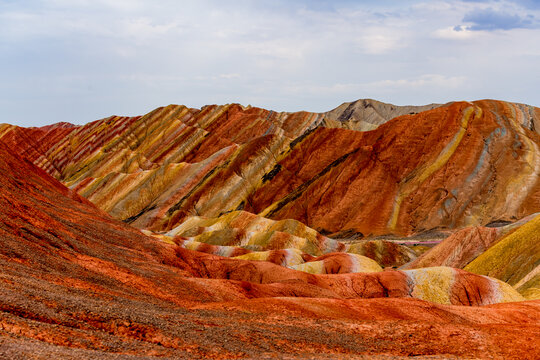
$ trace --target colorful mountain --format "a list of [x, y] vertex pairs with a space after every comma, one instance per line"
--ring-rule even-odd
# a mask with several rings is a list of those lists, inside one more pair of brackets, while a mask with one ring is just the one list
[[[521, 340], [525, 332], [534, 343], [538, 338], [537, 329], [540, 310], [539, 302], [510, 303], [501, 307], [486, 307], [474, 315], [459, 305], [436, 305], [410, 298], [424, 298], [447, 303], [481, 304], [512, 300], [517, 296], [495, 280], [456, 270], [428, 270], [426, 274], [391, 271], [367, 274], [313, 275], [289, 269], [263, 261], [251, 261], [222, 258], [185, 249], [144, 235], [139, 231], [112, 218], [29, 162], [14, 156], [0, 141], [0, 226], [2, 245], [0, 249], [0, 340], [2, 356], [10, 358], [24, 357], [101, 358], [125, 355], [192, 358], [201, 357], [225, 358], [254, 356], [273, 343], [273, 352], [298, 356], [302, 354], [338, 353], [351, 354], [367, 353], [402, 354], [414, 343], [407, 334], [421, 335], [428, 344], [420, 353], [431, 353], [436, 350], [458, 355], [479, 355], [474, 340], [468, 340], [469, 348], [455, 346], [473, 333], [492, 343], [505, 341], [505, 348], [493, 347], [486, 354], [501, 356], [512, 353], [538, 351], [525, 346]], [[361, 332], [363, 340], [377, 345], [369, 350], [349, 340], [360, 335], [356, 330], [341, 327], [344, 320], [357, 327], [367, 319], [370, 325]], [[440, 271], [451, 274], [454, 280], [428, 287], [427, 283]], [[399, 325], [394, 325], [394, 336], [375, 330], [399, 319]], [[269, 303], [280, 314], [278, 318], [267, 317]], [[366, 304], [344, 298], [377, 297]], [[450, 330], [462, 335], [438, 342]], [[311, 298], [302, 303], [291, 303], [290, 296]], [[454, 321], [456, 314], [470, 321], [465, 325]], [[387, 336], [403, 339], [399, 342], [386, 342]], [[520, 338], [513, 335], [518, 323], [521, 329]], [[259, 341], [245, 341], [255, 332]], [[423, 334], [421, 329], [430, 327], [430, 333]], [[483, 296], [464, 296], [464, 292]], [[327, 323], [321, 329], [321, 318]], [[265, 298], [262, 304], [256, 298]]]
[[[540, 223], [539, 147], [540, 109], [525, 105], [489, 100], [422, 107], [401, 107], [365, 100], [347, 104], [327, 113], [280, 113], [241, 105], [208, 106], [199, 110], [172, 105], [139, 117], [112, 117], [81, 126], [62, 124], [27, 129], [5, 124], [0, 129], [0, 357], [83, 358], [134, 357], [189, 358], [254, 358], [266, 353], [284, 357], [427, 356], [478, 358], [538, 358], [540, 299], [540, 285], [538, 234]], [[435, 246], [425, 236], [431, 233], [450, 235]], [[409, 246], [418, 242], [428, 250], [418, 257]]]
[[[280, 113], [238, 105], [208, 106], [200, 110], [173, 105], [155, 110], [145, 116], [130, 118], [113, 117], [78, 127], [55, 126], [39, 129], [23, 129], [6, 125], [0, 131], [2, 138], [39, 166], [115, 217], [138, 227], [158, 231], [169, 231], [189, 216], [217, 217], [224, 213], [241, 209], [273, 219], [296, 219], [322, 233], [336, 236], [392, 234], [408, 235], [436, 228], [454, 229], [474, 225], [485, 225], [495, 221], [513, 221], [540, 210], [540, 186], [537, 181], [540, 166], [538, 146], [540, 138], [537, 132], [540, 110], [529, 106], [498, 101], [486, 100], [472, 103], [458, 102], [436, 107], [430, 110], [395, 118], [368, 132], [323, 127], [326, 114], [305, 113]], [[357, 104], [352, 111], [336, 110], [344, 118], [355, 119]]]
[[524, 296], [529, 299], [540, 299], [540, 275], [539, 271], [540, 255], [540, 240], [538, 236], [540, 229], [540, 214], [532, 214], [515, 223], [498, 227], [469, 227], [456, 232], [432, 249], [413, 261], [404, 265], [402, 269], [416, 269], [437, 266], [447, 266], [464, 269], [478, 274], [491, 276], [501, 280], [513, 286]]
[[483, 225], [499, 220], [515, 220], [538, 210], [539, 183], [538, 133], [530, 131], [539, 109], [523, 107], [514, 104], [490, 101], [471, 103], [456, 103], [418, 114], [399, 117], [369, 132], [354, 132], [343, 130], [318, 128], [303, 138], [278, 165], [281, 170], [254, 192], [249, 210], [271, 218], [295, 218], [322, 232], [337, 235], [341, 233], [384, 234], [391, 233], [407, 235], [437, 228], [456, 228], [472, 225]]

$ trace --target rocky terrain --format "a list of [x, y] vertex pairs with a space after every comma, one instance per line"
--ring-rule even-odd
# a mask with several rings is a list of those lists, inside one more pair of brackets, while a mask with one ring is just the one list
[[431, 358], [538, 358], [540, 337], [540, 190], [540, 108], [494, 100], [411, 107], [401, 107], [361, 99], [325, 113], [281, 113], [233, 104], [192, 109], [174, 104], [138, 117], [111, 117], [81, 126], [62, 123], [40, 128], [22, 128], [2, 123], [0, 130], [0, 357], [11, 358], [277, 358], [356, 358], [371, 355], [382, 359], [412, 356]]

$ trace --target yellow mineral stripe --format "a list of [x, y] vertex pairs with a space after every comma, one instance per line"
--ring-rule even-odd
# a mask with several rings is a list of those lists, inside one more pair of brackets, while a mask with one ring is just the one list
[[437, 303], [450, 305], [451, 303], [450, 297], [451, 287], [454, 281], [455, 272], [452, 268], [446, 267], [434, 267], [430, 268], [426, 268], [404, 271], [413, 282], [413, 287], [412, 296], [419, 299]]
[[306, 263], [292, 266], [289, 268], [293, 269], [313, 274], [324, 274], [325, 272], [324, 265], [324, 261], [313, 261]]
[[494, 277], [509, 283], [511, 285], [518, 284], [521, 279], [534, 269], [534, 265], [540, 261], [540, 234], [538, 230], [540, 227], [540, 215], [539, 215], [500, 240], [466, 266], [464, 270], [478, 274]]
[[368, 272], [379, 272], [383, 270], [377, 262], [367, 257], [361, 255], [351, 254], [347, 254], [351, 260], [353, 264], [351, 271], [351, 273]]
[[509, 120], [517, 134], [519, 134], [519, 139], [525, 143], [526, 147], [529, 151], [524, 152], [525, 166], [521, 166], [523, 171], [515, 173], [508, 184], [506, 191], [506, 205], [514, 208], [508, 210], [513, 212], [517, 210], [529, 194], [530, 190], [536, 185], [540, 171], [540, 158], [538, 154], [540, 150], [538, 146], [525, 132], [521, 124], [523, 115], [521, 111], [517, 108], [518, 104], [506, 104], [509, 106], [513, 116], [509, 116]]
[[393, 210], [388, 225], [390, 230], [395, 230], [402, 202], [407, 197], [413, 192], [428, 178], [445, 165], [456, 150], [467, 130], [468, 125], [472, 115], [474, 114], [474, 119], [479, 119], [482, 115], [482, 108], [470, 106], [464, 110], [460, 125], [460, 128], [453, 138], [445, 147], [438, 156], [433, 163], [429, 164], [423, 168], [421, 167], [414, 171], [420, 174], [411, 179], [406, 178], [401, 181], [399, 190], [395, 200]]

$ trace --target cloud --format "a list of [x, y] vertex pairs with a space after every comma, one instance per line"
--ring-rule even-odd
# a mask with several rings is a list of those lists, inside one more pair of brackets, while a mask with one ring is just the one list
[[437, 29], [433, 34], [435, 38], [445, 39], [452, 40], [467, 40], [473, 38], [475, 33], [465, 26], [452, 26], [442, 29]]
[[[0, 0], [0, 107], [4, 111], [1, 122], [43, 124], [57, 121], [84, 122], [112, 114], [137, 115], [167, 103], [179, 103], [197, 107], [210, 103], [240, 102], [277, 110], [294, 110], [326, 111], [347, 100], [369, 97], [393, 103], [421, 104], [467, 98], [508, 98], [509, 91], [516, 100], [531, 103], [537, 101], [538, 80], [529, 74], [536, 74], [540, 55], [540, 31], [535, 30], [540, 14], [535, 8], [533, 0], [452, 1], [446, 0], [334, 0], [280, 0], [270, 1], [248, 0], [159, 0], [24, 0]], [[519, 27], [520, 31], [484, 31]]]
[[540, 7], [540, 1], [536, 0], [515, 0], [511, 1], [525, 8], [530, 9], [539, 9]]
[[370, 92], [374, 94], [382, 94], [386, 95], [398, 92], [426, 90], [431, 91], [438, 88], [458, 88], [464, 85], [466, 81], [466, 76], [449, 76], [438, 74], [424, 74], [415, 78], [389, 79], [371, 82], [351, 83], [336, 83], [326, 86], [318, 86], [313, 84], [307, 85], [290, 85], [285, 89], [289, 94], [294, 95], [302, 93], [310, 93], [325, 96], [332, 94], [343, 95], [349, 93], [363, 93]]
[[396, 90], [402, 91], [410, 89], [431, 88], [438, 88], [442, 87], [447, 88], [458, 88], [464, 84], [467, 78], [463, 76], [449, 76], [438, 74], [425, 74], [415, 78], [409, 78], [393, 80], [384, 80], [371, 83], [366, 85], [370, 88], [382, 89], [395, 91]]
[[465, 3], [484, 4], [488, 3], [494, 5], [503, 3], [504, 4], [511, 5], [515, 5], [519, 6], [523, 8], [533, 9], [537, 9], [540, 8], [540, 1], [536, 0], [461, 0], [461, 2]]
[[367, 54], [374, 55], [383, 54], [405, 47], [406, 44], [403, 40], [403, 38], [399, 33], [380, 28], [373, 28], [365, 31], [359, 38], [358, 43], [359, 48]]
[[471, 24], [468, 28], [473, 31], [480, 31], [507, 30], [523, 28], [532, 28], [536, 26], [536, 20], [534, 16], [530, 14], [528, 15], [522, 16], [515, 14], [510, 14], [501, 10], [495, 10], [491, 8], [485, 9], [477, 9], [466, 14], [463, 19], [463, 22]]

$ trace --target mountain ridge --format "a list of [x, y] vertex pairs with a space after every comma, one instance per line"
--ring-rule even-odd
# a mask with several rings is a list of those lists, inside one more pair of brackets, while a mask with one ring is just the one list
[[501, 101], [486, 100], [445, 104], [414, 114], [403, 114], [369, 131], [324, 127], [322, 115], [305, 112], [286, 114], [241, 105], [209, 106], [200, 110], [171, 105], [137, 117], [111, 117], [81, 126], [62, 124], [39, 128], [0, 127], [0, 357], [75, 358], [137, 357], [152, 358], [255, 358], [264, 353], [287, 357], [339, 358], [405, 356], [496, 358], [538, 358], [540, 314], [540, 254], [538, 247], [540, 190], [538, 182], [540, 109]]
[[[107, 211], [124, 220], [129, 218], [134, 225], [155, 230], [170, 228], [189, 213], [213, 216], [242, 207], [260, 212], [272, 204], [256, 201], [262, 188], [267, 188], [283, 175], [280, 171], [291, 171], [287, 158], [301, 160], [303, 156], [299, 151], [313, 134], [320, 139], [328, 138], [328, 145], [336, 155], [325, 164], [345, 168], [334, 161], [349, 163], [354, 158], [376, 156], [373, 140], [379, 135], [419, 144], [418, 134], [439, 126], [439, 135], [434, 137], [434, 148], [442, 151], [438, 145], [452, 137], [436, 123], [447, 110], [458, 107], [462, 104], [463, 110], [472, 103], [450, 103], [416, 114], [403, 115], [392, 122], [408, 124], [397, 132], [395, 125], [385, 127], [377, 133], [325, 128], [322, 114], [308, 113], [280, 113], [252, 107], [243, 108], [239, 105], [208, 106], [199, 111], [181, 106], [170, 106], [157, 109], [142, 117], [112, 117], [77, 127], [53, 127], [36, 134], [36, 129], [24, 129], [7, 126], [0, 128], [0, 135], [4, 140], [18, 145], [20, 153]], [[477, 110], [483, 107], [488, 111], [477, 122], [481, 127], [485, 116], [493, 118], [494, 129], [501, 133], [479, 134], [485, 143], [482, 151], [478, 139], [472, 149], [478, 153], [479, 161], [472, 173], [485, 172], [483, 162], [493, 151], [488, 142], [508, 142], [507, 128], [520, 139], [512, 146], [518, 146], [512, 153], [511, 164], [520, 165], [519, 147], [537, 146], [538, 137], [523, 133], [521, 121], [528, 130], [538, 128], [538, 109], [524, 105], [486, 100], [475, 102]], [[361, 228], [354, 230], [365, 235], [381, 235], [394, 232], [406, 234], [419, 230], [400, 229], [399, 220], [388, 220], [387, 224], [382, 223], [372, 230]], [[431, 197], [446, 196], [441, 211], [446, 214], [456, 198], [443, 184]], [[508, 218], [502, 214], [476, 222], [467, 221], [461, 225], [480, 225], [497, 220], [509, 220], [525, 216], [514, 208]], [[351, 229], [329, 229], [298, 214], [287, 214], [323, 231], [334, 233]], [[316, 170], [297, 180], [309, 188], [308, 181], [319, 171], [331, 171], [322, 167], [324, 160], [313, 163]], [[344, 154], [337, 145], [341, 140], [346, 148], [352, 139], [357, 142], [355, 153]], [[222, 198], [209, 195], [219, 189], [231, 192], [225, 205]], [[457, 226], [432, 220], [423, 230], [444, 226]], [[414, 157], [421, 158], [432, 150], [419, 147]], [[504, 125], [494, 115], [497, 111], [506, 111]], [[157, 224], [155, 218], [172, 217], [172, 222]], [[167, 194], [167, 201], [162, 195], [165, 188], [181, 190]], [[421, 124], [417, 120], [429, 113], [433, 115]], [[110, 192], [123, 195], [117, 200], [108, 196]], [[397, 208], [388, 216], [401, 218]], [[318, 149], [306, 149], [311, 154], [322, 154]], [[286, 201], [274, 197], [280, 192], [272, 190], [274, 201]], [[395, 150], [388, 147], [386, 158]], [[352, 157], [347, 162], [339, 156]], [[365, 100], [350, 103], [363, 105]], [[396, 168], [394, 164], [389, 163], [383, 166]], [[427, 176], [433, 176], [432, 171], [428, 169]], [[384, 134], [388, 129], [395, 134]], [[457, 141], [458, 151], [463, 148]], [[405, 196], [409, 196], [409, 190], [405, 189]], [[496, 163], [499, 169], [505, 164]], [[154, 215], [147, 213], [151, 207]], [[281, 212], [272, 211], [273, 216]], [[127, 187], [121, 184], [132, 183]]]

